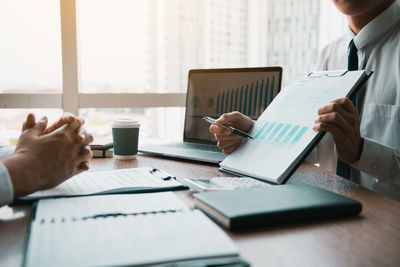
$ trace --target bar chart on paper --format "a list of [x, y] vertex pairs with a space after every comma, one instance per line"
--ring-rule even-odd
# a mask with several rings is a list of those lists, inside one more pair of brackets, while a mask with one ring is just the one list
[[365, 71], [350, 72], [339, 71], [343, 74], [329, 76], [330, 73], [319, 75], [318, 78], [305, 76], [292, 83], [279, 94], [255, 123], [249, 134], [255, 139], [249, 139], [223, 161], [220, 165], [223, 170], [250, 176], [276, 183], [282, 183], [306, 157], [323, 136], [324, 132], [317, 132], [313, 130], [318, 113], [318, 109], [341, 97], [349, 96], [351, 91], [362, 87], [361, 81], [365, 82], [367, 78]]
[[281, 145], [296, 145], [302, 138], [306, 132], [310, 130], [310, 127], [286, 123], [272, 122], [266, 121], [261, 127], [254, 136], [255, 141]]
[[[249, 140], [250, 145], [247, 149], [251, 150], [252, 154], [268, 159], [272, 166], [279, 166], [290, 163], [293, 159], [289, 155], [296, 155], [301, 152], [306, 145], [317, 135], [317, 132], [313, 131], [311, 126], [302, 125], [298, 123], [268, 120], [264, 121], [261, 120], [257, 122], [254, 128], [250, 133], [254, 135], [254, 140]], [[266, 155], [265, 151], [268, 151], [268, 155]], [[278, 174], [281, 170], [277, 170]]]
[[[272, 180], [280, 179], [285, 172], [288, 166], [293, 163], [297, 155], [301, 154], [306, 146], [317, 136], [317, 132], [313, 131], [311, 126], [304, 125], [290, 121], [275, 121], [270, 118], [263, 118], [262, 115], [253, 128], [250, 133], [255, 139], [247, 139], [246, 143], [240, 147], [220, 164], [223, 169], [228, 165], [230, 170], [236, 172], [262, 179]], [[258, 170], [256, 173], [255, 166], [257, 166]], [[252, 155], [245, 157], [242, 155]], [[263, 170], [268, 170], [267, 174]]]

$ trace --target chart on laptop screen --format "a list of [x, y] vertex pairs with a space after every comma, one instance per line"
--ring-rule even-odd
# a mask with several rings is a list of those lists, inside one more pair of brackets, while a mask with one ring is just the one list
[[189, 78], [188, 87], [187, 108], [185, 122], [185, 137], [192, 139], [199, 139], [211, 141], [215, 141], [214, 137], [208, 132], [209, 124], [203, 121], [202, 116], [209, 116], [218, 119], [222, 114], [234, 111], [238, 111], [256, 120], [272, 101], [278, 93], [280, 89], [280, 71], [256, 71], [254, 72], [192, 72]]

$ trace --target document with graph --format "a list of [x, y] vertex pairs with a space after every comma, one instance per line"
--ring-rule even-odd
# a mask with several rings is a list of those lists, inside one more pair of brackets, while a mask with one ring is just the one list
[[296, 169], [321, 139], [325, 132], [316, 132], [312, 130], [319, 108], [328, 104], [333, 100], [346, 96], [351, 97], [360, 89], [373, 72], [361, 71], [326, 71], [324, 72], [313, 72], [296, 80], [280, 92], [256, 122], [250, 132], [254, 139], [248, 139], [235, 151], [220, 163], [221, 170], [250, 176], [274, 183], [283, 183]]

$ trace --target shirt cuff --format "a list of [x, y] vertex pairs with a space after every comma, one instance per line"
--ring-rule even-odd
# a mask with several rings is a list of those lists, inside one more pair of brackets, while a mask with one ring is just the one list
[[4, 164], [0, 162], [0, 206], [11, 203], [13, 200], [14, 195], [12, 182], [8, 171]]
[[15, 146], [9, 145], [1, 145], [0, 143], [0, 160], [13, 156], [15, 150]]
[[387, 179], [393, 183], [393, 179], [396, 174], [400, 165], [398, 152], [397, 150], [378, 143], [370, 139], [364, 137], [363, 151], [359, 160], [351, 166], [369, 175], [379, 179], [382, 182]]

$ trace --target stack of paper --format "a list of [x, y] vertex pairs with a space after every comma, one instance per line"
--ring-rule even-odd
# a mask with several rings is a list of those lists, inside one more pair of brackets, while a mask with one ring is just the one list
[[103, 196], [40, 200], [38, 204], [36, 216], [32, 223], [25, 265], [28, 266], [138, 266], [176, 262], [195, 261], [206, 262], [210, 260], [223, 259], [233, 260], [238, 258], [238, 250], [230, 239], [200, 211], [193, 211], [189, 209], [170, 192], [162, 193], [131, 195], [109, 195]]

